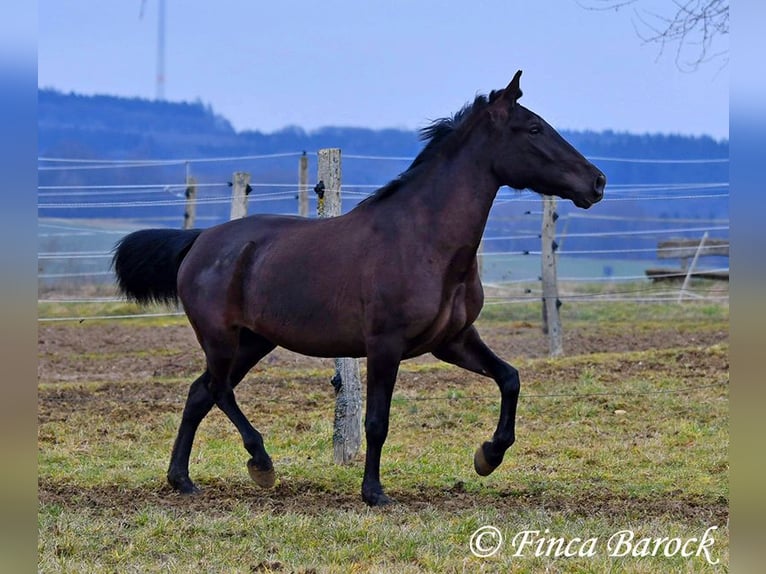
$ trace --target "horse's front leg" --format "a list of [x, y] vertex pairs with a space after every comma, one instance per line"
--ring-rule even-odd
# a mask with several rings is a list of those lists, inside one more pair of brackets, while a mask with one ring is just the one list
[[486, 476], [493, 472], [502, 461], [506, 450], [515, 442], [515, 421], [517, 404], [520, 388], [519, 374], [516, 369], [496, 356], [492, 350], [482, 341], [475, 327], [471, 326], [433, 352], [434, 356], [446, 362], [494, 379], [500, 389], [501, 399], [500, 416], [496, 430], [491, 440], [483, 443], [477, 450], [474, 456], [474, 466], [477, 473], [482, 476]]
[[391, 400], [402, 355], [397, 345], [385, 340], [368, 341], [367, 364], [367, 391], [365, 425], [366, 440], [367, 444], [364, 474], [362, 485], [362, 499], [370, 506], [383, 506], [393, 501], [384, 494], [380, 479], [380, 461], [382, 449], [388, 433]]

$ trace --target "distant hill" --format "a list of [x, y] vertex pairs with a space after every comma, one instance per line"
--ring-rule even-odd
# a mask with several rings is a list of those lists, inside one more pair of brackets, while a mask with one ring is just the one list
[[375, 153], [381, 155], [414, 155], [421, 148], [415, 132], [394, 129], [380, 130], [329, 127], [309, 132], [293, 126], [267, 134], [257, 131], [236, 132], [227, 120], [202, 103], [175, 103], [104, 96], [85, 96], [44, 89], [38, 92], [38, 143], [40, 155], [44, 156], [110, 159], [187, 158], [202, 158], [216, 156], [264, 154], [314, 150], [324, 147], [340, 147], [361, 154]]
[[[416, 132], [407, 130], [328, 127], [310, 131], [294, 126], [270, 133], [234, 130], [231, 123], [202, 102], [176, 103], [102, 96], [86, 96], [43, 89], [38, 92], [38, 144], [40, 157], [124, 160], [141, 159], [196, 159], [288, 153], [305, 150], [310, 153], [310, 180], [317, 174], [312, 153], [323, 147], [340, 147], [345, 155], [414, 157], [422, 147]], [[728, 141], [717, 141], [709, 137], [588, 131], [581, 132], [563, 131], [563, 135], [586, 156], [593, 158], [694, 159], [715, 159], [728, 157]], [[728, 181], [728, 163], [698, 163], [686, 164], [629, 162], [594, 159], [613, 186], [657, 184], [703, 184]], [[39, 185], [125, 185], [184, 182], [184, 166], [163, 167], [98, 170], [48, 170], [40, 172]], [[598, 214], [664, 218], [711, 219], [728, 217], [728, 198], [671, 201], [651, 200], [657, 193], [647, 192], [647, 201], [605, 203], [598, 206]], [[192, 172], [201, 183], [229, 181], [234, 170], [250, 171], [255, 182], [297, 184], [297, 157], [274, 160], [192, 163]], [[408, 161], [349, 160], [343, 162], [343, 185], [382, 185], [406, 169]], [[65, 217], [137, 217], [135, 210], [125, 207], [66, 211]], [[295, 211], [294, 200], [258, 203], [256, 210], [278, 212]], [[141, 211], [141, 217], [162, 216], [177, 218], [179, 207], [175, 206]], [[228, 206], [207, 206], [208, 219], [226, 219]], [[584, 238], [575, 245], [583, 249], [604, 243]], [[599, 229], [626, 228], [624, 222], [611, 224], [607, 221]], [[573, 220], [568, 232], [584, 231], [583, 224]], [[560, 210], [563, 215], [574, 208], [563, 201]], [[59, 201], [83, 201], [73, 196]], [[44, 216], [62, 215], [46, 210]]]

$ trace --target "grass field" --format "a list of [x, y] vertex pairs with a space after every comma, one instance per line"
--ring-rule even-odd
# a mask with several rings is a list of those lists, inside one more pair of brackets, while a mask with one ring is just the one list
[[[646, 304], [615, 302], [563, 306], [566, 358], [546, 359], [547, 344], [539, 329], [539, 305], [488, 305], [478, 325], [491, 347], [518, 367], [523, 381], [517, 421], [517, 441], [493, 476], [481, 478], [472, 471], [473, 450], [491, 436], [498, 417], [499, 396], [493, 382], [424, 357], [403, 363], [393, 402], [391, 428], [382, 459], [383, 485], [398, 504], [382, 509], [368, 509], [361, 500], [362, 453], [352, 465], [338, 466], [332, 463], [332, 363], [278, 351], [263, 361], [238, 390], [239, 403], [264, 436], [278, 474], [276, 489], [264, 492], [249, 481], [239, 436], [223, 414], [214, 410], [201, 425], [192, 455], [191, 474], [204, 491], [196, 497], [179, 497], [164, 482], [164, 473], [189, 383], [202, 369], [202, 356], [183, 317], [42, 323], [39, 330], [38, 414], [39, 572], [724, 572], [729, 562], [728, 501], [728, 305], [710, 303]], [[496, 526], [504, 540], [496, 553], [483, 559], [471, 553], [472, 534], [483, 526]], [[131, 308], [107, 303], [97, 309], [52, 304], [40, 309], [41, 316], [123, 313]], [[610, 556], [610, 537], [631, 530], [635, 555]], [[532, 544], [520, 546], [526, 531], [540, 531]], [[569, 550], [590, 556], [554, 556], [570, 541]], [[485, 535], [478, 545], [490, 548], [497, 539]], [[694, 555], [682, 557], [679, 546], [694, 537], [685, 548]], [[705, 532], [714, 539], [699, 545]]]

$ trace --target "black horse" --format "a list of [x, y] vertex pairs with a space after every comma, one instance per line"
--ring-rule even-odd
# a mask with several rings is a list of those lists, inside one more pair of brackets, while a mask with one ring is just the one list
[[[474, 453], [475, 472], [488, 476], [501, 462], [505, 452], [515, 440], [514, 423], [520, 384], [517, 370], [496, 356], [483, 342], [473, 324], [484, 304], [476, 253], [496, 192], [503, 185], [566, 198], [585, 209], [602, 199], [606, 177], [539, 116], [518, 104], [520, 70], [506, 88], [477, 98], [451, 118], [438, 120], [421, 132], [427, 144], [406, 171], [342, 217], [318, 220], [295, 217], [259, 215], [228, 222], [203, 230], [148, 229], [129, 234], [117, 244], [113, 264], [121, 292], [136, 302], [181, 302], [206, 357], [206, 371], [191, 385], [167, 473], [168, 482], [183, 494], [198, 491], [187, 470], [196, 428], [215, 404], [237, 428], [251, 457], [247, 464], [252, 479], [262, 487], [274, 486], [274, 469], [261, 436], [238, 407], [233, 390], [250, 369], [277, 346], [315, 357], [367, 357], [366, 437], [367, 447], [361, 498], [369, 505], [388, 504], [379, 477], [381, 451], [388, 432], [391, 398], [401, 360], [427, 353], [447, 362], [494, 379], [500, 389], [501, 409], [496, 432]], [[327, 237], [344, 238], [328, 245]]]

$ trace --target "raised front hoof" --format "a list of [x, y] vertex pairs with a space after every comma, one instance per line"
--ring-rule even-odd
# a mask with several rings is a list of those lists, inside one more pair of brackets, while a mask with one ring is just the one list
[[176, 477], [168, 476], [167, 478], [168, 482], [172, 488], [181, 494], [186, 495], [194, 495], [200, 493], [201, 489], [194, 484], [188, 476]]
[[273, 488], [275, 483], [275, 472], [273, 466], [267, 470], [258, 469], [255, 464], [252, 458], [247, 463], [248, 472], [252, 480], [260, 487], [266, 489]]
[[474, 467], [477, 474], [481, 476], [488, 476], [499, 466], [500, 462], [493, 465], [487, 460], [484, 449], [484, 445], [480, 445], [476, 451], [474, 457]]

